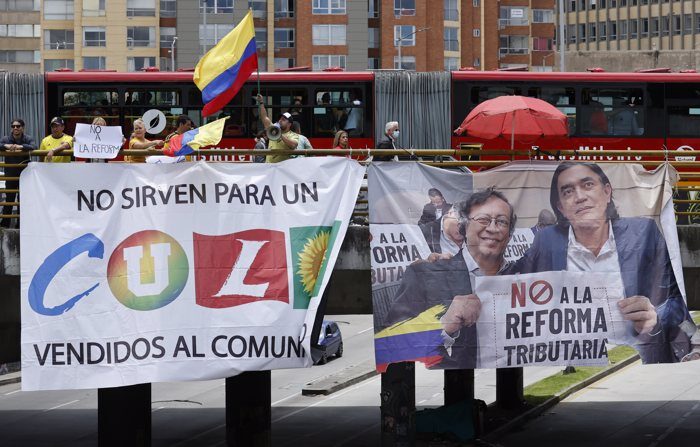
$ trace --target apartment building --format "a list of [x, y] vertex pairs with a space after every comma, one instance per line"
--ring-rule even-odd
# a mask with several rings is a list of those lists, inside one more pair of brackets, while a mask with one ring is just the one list
[[0, 70], [5, 70], [9, 72], [17, 72], [34, 73], [40, 71], [40, 10], [41, 0], [0, 0]]
[[700, 64], [697, 51], [700, 46], [700, 1], [696, 0], [566, 0], [565, 5], [567, 70], [581, 70], [589, 66], [600, 66], [611, 71], [626, 71], [639, 68], [653, 68], [662, 66], [678, 69], [697, 68]]
[[421, 71], [455, 70], [463, 66], [483, 70], [525, 66], [535, 70], [549, 71], [553, 68], [554, 0], [208, 0], [43, 0], [41, 8], [41, 68], [48, 71], [60, 68], [79, 69], [110, 69], [132, 71], [152, 66], [168, 70], [194, 67], [201, 56], [237, 24], [249, 10], [253, 10], [260, 71], [306, 66], [316, 71], [337, 66], [346, 70], [385, 69], [400, 68]]
[[552, 40], [554, 36], [554, 0], [395, 0], [206, 0], [207, 7], [201, 2], [177, 0], [177, 63], [179, 67], [193, 67], [203, 52], [229, 31], [251, 7], [254, 13], [260, 69], [269, 71], [291, 67], [308, 66], [315, 70], [334, 67], [352, 70], [405, 68], [421, 71], [452, 70], [465, 66], [491, 70], [503, 67], [526, 66], [550, 71], [553, 65]]
[[159, 15], [161, 5], [172, 6], [175, 2], [148, 0], [43, 0], [41, 14], [41, 47], [42, 51], [41, 68], [45, 71], [67, 68], [76, 70], [85, 69], [111, 69], [121, 71], [136, 71], [145, 67], [158, 66], [162, 52], [160, 46], [161, 19]]

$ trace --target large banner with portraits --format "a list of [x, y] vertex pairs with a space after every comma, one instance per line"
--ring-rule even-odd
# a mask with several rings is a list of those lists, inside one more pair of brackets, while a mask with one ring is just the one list
[[31, 163], [22, 173], [21, 290], [22, 338], [22, 389], [27, 390], [66, 389], [109, 387], [160, 381], [203, 380], [232, 376], [241, 372], [310, 366], [310, 337], [319, 304], [338, 255], [365, 171], [357, 162], [340, 157], [294, 159], [274, 165], [185, 163], [152, 165]]
[[567, 162], [514, 162], [492, 170], [477, 173], [443, 170], [414, 163], [373, 163], [368, 170], [376, 368], [383, 372], [391, 362], [418, 361], [436, 369], [493, 368], [552, 365], [607, 365], [609, 350], [618, 345], [633, 345], [644, 363], [669, 363], [698, 358], [697, 329], [687, 309], [679, 249], [672, 204], [672, 189], [678, 173], [668, 164], [648, 172], [641, 165]]

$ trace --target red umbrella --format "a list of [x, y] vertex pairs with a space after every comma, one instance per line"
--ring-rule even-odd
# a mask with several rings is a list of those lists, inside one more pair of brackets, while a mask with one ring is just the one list
[[519, 96], [502, 96], [481, 103], [469, 113], [455, 133], [462, 135], [465, 131], [472, 136], [485, 139], [494, 139], [499, 137], [510, 138], [511, 142], [511, 149], [513, 149], [515, 139], [529, 141], [533, 141], [542, 136], [552, 137], [568, 135], [568, 128], [567, 117], [555, 107], [545, 101], [535, 98]]

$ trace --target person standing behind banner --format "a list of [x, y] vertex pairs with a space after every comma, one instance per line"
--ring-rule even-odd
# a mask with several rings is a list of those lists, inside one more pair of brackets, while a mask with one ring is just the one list
[[170, 139], [175, 136], [180, 135], [194, 128], [192, 120], [189, 116], [185, 115], [179, 115], [176, 120], [175, 125], [176, 123], [176, 129], [171, 133], [167, 135], [164, 141], [166, 145], [168, 144]]
[[[165, 137], [163, 149], [165, 152], [169, 147], [170, 139], [178, 135], [184, 134], [186, 132], [194, 128], [194, 124], [192, 120], [189, 116], [185, 115], [179, 115], [176, 120], [176, 129]], [[185, 159], [189, 161], [191, 157], [187, 156]]]
[[[96, 126], [107, 126], [106, 120], [101, 116], [98, 116], [93, 119], [91, 125]], [[126, 142], [126, 138], [122, 136], [122, 145]], [[93, 159], [93, 161], [95, 160], [99, 160], [97, 159]], [[75, 139], [76, 138], [72, 139], [75, 140]]]
[[[260, 131], [255, 139], [255, 143], [254, 150], [266, 150], [268, 142], [267, 135], [265, 131]], [[255, 155], [253, 159], [255, 163], [265, 163], [265, 155]]]
[[107, 124], [104, 118], [100, 116], [98, 116], [94, 118], [91, 124], [94, 126], [106, 126]]
[[299, 141], [296, 150], [300, 150], [313, 149], [311, 144], [307, 137], [301, 134], [300, 125], [298, 121], [292, 121], [292, 127], [293, 131], [299, 135]]
[[[281, 132], [279, 140], [274, 141], [270, 140], [268, 145], [268, 149], [273, 151], [286, 150], [295, 150], [299, 142], [299, 135], [295, 133], [291, 130], [293, 119], [290, 113], [286, 112], [280, 115], [278, 122], [273, 125], [279, 127]], [[259, 112], [264, 128], [267, 129], [273, 124], [267, 113], [264, 103], [264, 97], [259, 93], [256, 98], [259, 105]], [[292, 158], [292, 155], [266, 155], [266, 163], [277, 163]]]
[[[11, 123], [11, 135], [0, 138], [0, 149], [13, 153], [23, 153], [18, 157], [5, 157], [6, 163], [17, 164], [27, 164], [30, 160], [29, 152], [36, 150], [37, 147], [32, 137], [24, 133], [25, 123], [22, 119], [14, 119]], [[23, 168], [10, 166], [4, 168], [4, 175], [12, 177], [19, 177]], [[5, 187], [8, 189], [19, 189], [19, 180], [5, 180]], [[5, 202], [15, 202], [17, 196], [17, 192], [5, 192]], [[7, 215], [12, 213], [13, 205], [4, 205], [2, 209], [2, 214]], [[9, 228], [10, 222], [10, 218], [4, 218], [0, 223], [1, 227]], [[17, 208], [19, 214], [19, 204]]]
[[70, 136], [64, 133], [65, 124], [62, 118], [58, 117], [54, 117], [50, 122], [51, 134], [45, 137], [40, 143], [39, 150], [44, 150], [48, 151], [44, 159], [45, 162], [62, 163], [66, 163], [71, 161], [71, 155], [65, 156], [59, 155], [65, 150], [73, 149], [73, 137]]
[[[164, 140], [155, 140], [151, 141], [146, 139], [145, 136], [146, 131], [144, 122], [142, 119], [138, 119], [133, 122], [133, 136], [129, 143], [129, 149], [145, 149], [162, 148], [164, 144]], [[126, 163], [141, 163], [145, 162], [146, 155], [128, 155], [124, 157]]]
[[[106, 120], [101, 116], [96, 116], [93, 120], [91, 124], [93, 126], [107, 126]], [[102, 159], [93, 158], [89, 158], [84, 160], [87, 163], [103, 163], [107, 161], [108, 160]], [[123, 136], [122, 143], [122, 147], [126, 140]], [[75, 137], [74, 140], [75, 142]]]
[[[339, 130], [341, 131], [336, 132], [333, 143], [333, 149], [346, 150], [351, 150], [349, 142], [348, 132], [344, 130]], [[353, 158], [348, 154], [343, 156], [347, 158]]]
[[[395, 121], [387, 122], [385, 126], [385, 133], [382, 137], [378, 142], [376, 146], [377, 149], [398, 149], [397, 142], [400, 134], [399, 127], [399, 123]], [[375, 156], [374, 159], [376, 161], [390, 161], [395, 160], [395, 156]]]

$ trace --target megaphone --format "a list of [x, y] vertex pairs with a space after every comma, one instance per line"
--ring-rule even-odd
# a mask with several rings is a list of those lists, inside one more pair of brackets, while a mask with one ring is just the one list
[[280, 124], [275, 123], [266, 129], [266, 133], [268, 140], [272, 141], [276, 141], [280, 140], [281, 136], [281, 129], [279, 125]]

